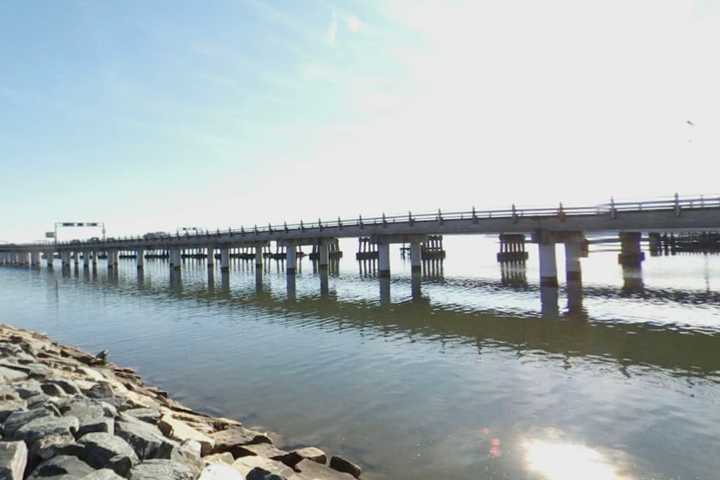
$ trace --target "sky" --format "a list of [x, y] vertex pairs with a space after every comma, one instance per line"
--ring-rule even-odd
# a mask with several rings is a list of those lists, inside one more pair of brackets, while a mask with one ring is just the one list
[[[591, 204], [617, 200], [720, 193], [720, 0], [434, 0], [241, 0], [185, 1], [5, 0], [0, 9], [0, 241], [40, 240], [56, 221], [99, 221], [107, 224], [108, 235], [120, 236], [192, 226], [212, 229], [329, 218], [498, 207]], [[64, 231], [60, 239], [96, 234], [89, 231]]]

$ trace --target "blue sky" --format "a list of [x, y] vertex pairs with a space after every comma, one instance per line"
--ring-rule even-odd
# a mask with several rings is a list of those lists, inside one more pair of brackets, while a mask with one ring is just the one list
[[680, 193], [720, 193], [716, 183], [720, 146], [720, 103], [717, 47], [720, 43], [720, 7], [713, 1], [639, 0], [515, 2], [398, 0], [357, 2], [228, 0], [206, 2], [74, 1], [50, 2], [9, 0], [0, 5], [0, 161], [2, 175], [0, 241], [35, 240], [57, 220], [105, 220], [112, 235], [133, 234], [192, 225], [212, 228], [325, 217], [493, 206], [603, 200], [610, 196], [630, 198]]

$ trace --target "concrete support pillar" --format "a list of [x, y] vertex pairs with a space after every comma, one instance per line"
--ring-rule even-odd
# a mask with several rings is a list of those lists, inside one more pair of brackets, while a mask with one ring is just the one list
[[107, 266], [109, 270], [115, 270], [117, 269], [119, 265], [118, 258], [118, 251], [114, 249], [112, 249], [107, 251]]
[[329, 264], [329, 240], [322, 240], [318, 246], [318, 268], [320, 272], [327, 272]]
[[213, 268], [215, 263], [214, 252], [214, 247], [212, 246], [208, 246], [207, 249], [207, 264], [208, 268]]
[[641, 232], [623, 232], [619, 234], [621, 246], [621, 252], [618, 257], [618, 261], [622, 266], [631, 267], [640, 267], [645, 258], [641, 248]]
[[421, 244], [419, 240], [413, 240], [410, 245], [411, 273], [421, 273], [422, 269], [422, 251]]
[[91, 257], [92, 255], [91, 261], [94, 269], [97, 265], [98, 250], [92, 250], [91, 253]]
[[538, 244], [539, 254], [540, 280], [541, 287], [558, 287], [557, 272], [556, 258], [555, 243], [552, 241], [541, 242]]
[[565, 241], [566, 276], [566, 280], [568, 283], [572, 282], [579, 283], [582, 279], [580, 258], [582, 253], [581, 250], [582, 247], [580, 239], [574, 239]]
[[73, 262], [76, 267], [79, 265], [79, 251], [74, 251], [73, 254]]
[[227, 272], [229, 271], [230, 259], [230, 252], [229, 248], [225, 247], [224, 247], [220, 249], [221, 257], [221, 271], [223, 272]]
[[136, 251], [136, 266], [138, 270], [140, 270], [144, 269], [144, 249], [139, 247]]
[[262, 246], [256, 246], [255, 249], [255, 265], [256, 271], [262, 271], [263, 261], [262, 250]]
[[83, 252], [83, 263], [84, 269], [89, 269], [90, 265], [90, 251], [86, 250], [84, 251]]
[[46, 263], [48, 268], [52, 268], [53, 267], [54, 259], [54, 251], [50, 250], [46, 252]]
[[286, 271], [287, 275], [295, 275], [297, 267], [297, 247], [294, 245], [288, 245], [286, 248]]
[[61, 259], [62, 267], [67, 269], [70, 265], [70, 252], [68, 251], [62, 251], [61, 254]]
[[38, 251], [32, 251], [31, 254], [31, 259], [30, 257], [31, 265], [34, 269], [35, 268], [39, 267], [40, 263], [40, 252]]
[[378, 277], [383, 278], [390, 278], [390, 258], [389, 243], [381, 242], [377, 242], [378, 254]]
[[176, 248], [169, 249], [169, 259], [170, 269], [176, 271], [181, 269], [181, 265], [182, 261], [180, 249]]

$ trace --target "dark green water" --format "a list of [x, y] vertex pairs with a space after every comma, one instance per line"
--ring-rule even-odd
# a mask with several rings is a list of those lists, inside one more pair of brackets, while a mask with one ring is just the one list
[[320, 279], [312, 274], [308, 260], [297, 280], [295, 299], [288, 299], [284, 274], [272, 264], [258, 292], [254, 273], [235, 263], [228, 279], [216, 271], [211, 284], [203, 262], [186, 261], [181, 279], [170, 280], [166, 263], [148, 260], [143, 277], [138, 277], [132, 260], [122, 261], [118, 277], [109, 276], [102, 264], [96, 273], [29, 270], [5, 267], [0, 269], [0, 321], [43, 331], [58, 339], [92, 351], [109, 347], [113, 361], [137, 368], [149, 383], [157, 384], [188, 404], [214, 414], [237, 417], [284, 434], [289, 445], [312, 444], [347, 455], [362, 464], [369, 478], [406, 479], [671, 479], [718, 478], [720, 467], [720, 298], [720, 258], [695, 256], [648, 258], [643, 267], [642, 283], [625, 281], [614, 252], [595, 252], [584, 261], [584, 291], [558, 291], [556, 301], [542, 308], [532, 250], [526, 287], [502, 286], [492, 241], [474, 238], [445, 240], [448, 255], [443, 278], [423, 281], [421, 298], [413, 298], [408, 266], [394, 256], [389, 299], [382, 299], [378, 279], [362, 277], [353, 259], [354, 243], [343, 244], [346, 254], [338, 277], [330, 278], [328, 295], [320, 296]]

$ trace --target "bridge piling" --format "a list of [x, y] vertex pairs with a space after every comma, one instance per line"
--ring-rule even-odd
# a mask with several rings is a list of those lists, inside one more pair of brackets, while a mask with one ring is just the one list
[[558, 288], [555, 242], [551, 239], [540, 239], [538, 245], [540, 274], [540, 285], [544, 287]]
[[564, 242], [565, 252], [566, 274], [566, 283], [579, 283], [582, 281], [581, 264], [580, 259], [582, 255], [582, 241], [580, 236], [568, 239]]
[[289, 276], [293, 276], [296, 274], [297, 266], [297, 247], [293, 244], [288, 244], [286, 247], [286, 274]]
[[377, 243], [378, 255], [378, 277], [383, 278], [390, 278], [390, 253], [389, 251], [390, 243], [380, 238]]
[[145, 253], [143, 248], [138, 248], [136, 251], [136, 266], [137, 270], [143, 270], [144, 268], [144, 255]]

